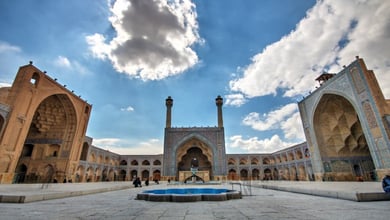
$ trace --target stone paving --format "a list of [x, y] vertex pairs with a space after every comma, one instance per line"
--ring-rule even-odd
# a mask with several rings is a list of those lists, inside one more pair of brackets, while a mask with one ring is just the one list
[[[104, 188], [105, 184], [115, 191], [108, 191], [99, 193], [25, 203], [0, 203], [0, 219], [128, 219], [173, 220], [177, 219], [184, 220], [194, 219], [198, 220], [221, 219], [327, 219], [389, 219], [390, 209], [390, 201], [360, 202], [295, 193], [266, 189], [252, 186], [250, 195], [245, 196], [241, 199], [218, 202], [192, 202], [188, 203], [154, 202], [135, 200], [137, 193], [147, 189], [175, 187], [183, 187], [179, 185], [169, 185], [165, 183], [139, 188], [133, 188], [126, 183], [103, 183], [95, 184], [85, 183], [85, 184], [58, 184], [50, 190], [55, 191], [62, 187], [66, 188], [71, 185], [74, 191], [78, 188], [86, 191], [91, 188]], [[209, 186], [231, 189], [232, 185], [226, 184]], [[112, 187], [117, 184], [129, 187], [125, 189], [116, 190]], [[329, 182], [327, 188], [336, 188], [337, 184]], [[3, 189], [11, 186], [0, 186], [0, 194], [5, 194]], [[249, 192], [249, 187], [242, 186], [244, 194]], [[283, 182], [282, 185], [288, 185], [288, 182]], [[39, 193], [38, 188], [35, 193]], [[297, 183], [289, 183], [293, 185]]]
[[253, 182], [253, 186], [269, 189], [279, 190], [283, 191], [300, 193], [304, 194], [321, 196], [356, 201], [362, 202], [373, 201], [381, 201], [386, 200], [390, 201], [390, 194], [384, 193], [380, 182], [320, 182], [298, 181], [260, 181], [256, 182]]

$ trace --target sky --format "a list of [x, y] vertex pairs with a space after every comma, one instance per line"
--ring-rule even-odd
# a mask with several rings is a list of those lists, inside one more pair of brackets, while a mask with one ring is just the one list
[[217, 127], [217, 110], [214, 99], [219, 95], [224, 99], [223, 113], [226, 153], [271, 153], [305, 141], [297, 103], [319, 85], [314, 79], [324, 72], [337, 73], [359, 56], [364, 59], [368, 68], [374, 70], [385, 97], [390, 98], [390, 1], [376, 0], [325, 0], [321, 1], [305, 0], [249, 0], [183, 1], [149, 0], [69, 0], [51, 1], [12, 0], [0, 2], [0, 87], [11, 86], [19, 67], [32, 61], [35, 66], [63, 84], [93, 106], [87, 132], [88, 136], [93, 138], [93, 145], [120, 154], [162, 154], [163, 150], [166, 109], [165, 100], [169, 95], [173, 98], [172, 127]]

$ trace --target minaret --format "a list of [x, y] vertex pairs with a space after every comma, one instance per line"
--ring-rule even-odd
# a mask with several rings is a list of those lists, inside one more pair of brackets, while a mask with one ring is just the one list
[[218, 118], [218, 127], [221, 128], [223, 127], [223, 121], [222, 110], [223, 100], [219, 94], [218, 97], [216, 99], [217, 110]]
[[173, 105], [173, 98], [172, 100], [171, 96], [167, 96], [169, 97], [166, 100], [166, 105], [167, 109], [166, 116], [166, 128], [170, 128], [171, 126], [171, 109]]

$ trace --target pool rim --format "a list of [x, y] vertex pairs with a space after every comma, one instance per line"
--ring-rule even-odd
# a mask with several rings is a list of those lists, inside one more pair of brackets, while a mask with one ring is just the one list
[[[199, 194], [179, 194], [175, 193], [165, 194], [160, 194], [152, 193], [144, 191], [145, 192], [138, 193], [136, 198], [137, 200], [141, 200], [159, 202], [187, 202], [210, 201], [225, 201], [235, 199], [241, 199], [242, 195], [240, 191], [234, 190], [224, 189], [227, 191], [219, 193]], [[192, 188], [195, 189], [200, 189], [198, 188]], [[146, 190], [149, 191], [154, 191], [152, 190]]]

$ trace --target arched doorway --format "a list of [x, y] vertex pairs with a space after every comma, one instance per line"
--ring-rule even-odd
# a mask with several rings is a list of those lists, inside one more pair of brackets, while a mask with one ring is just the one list
[[273, 180], [279, 180], [280, 179], [279, 170], [276, 168], [275, 167], [272, 174]]
[[268, 168], [267, 167], [264, 171], [264, 176], [263, 180], [272, 180], [273, 179], [272, 176], [272, 171]]
[[121, 171], [120, 169], [119, 177], [119, 181], [125, 181], [126, 179], [126, 171], [122, 169]]
[[44, 183], [51, 183], [53, 180], [55, 174], [55, 170], [53, 166], [49, 164], [44, 168], [44, 173], [42, 178]]
[[298, 178], [300, 181], [304, 181], [308, 179], [306, 179], [307, 175], [306, 170], [304, 165], [299, 165], [298, 174], [299, 172], [298, 177]]
[[[180, 171], [184, 171], [191, 172], [191, 167], [192, 169], [193, 165], [192, 161], [197, 161], [198, 170], [199, 171], [195, 174], [199, 176], [202, 172], [202, 174], [208, 174], [207, 180], [210, 178], [208, 177], [212, 175], [212, 168], [211, 163], [208, 158], [199, 147], [190, 147], [185, 153], [185, 154], [180, 157], [178, 164], [178, 175], [179, 175]], [[205, 180], [205, 179], [202, 175], [201, 178]], [[180, 180], [179, 176], [176, 177]], [[186, 176], [185, 175], [184, 179], [188, 177]]]
[[161, 178], [161, 174], [160, 170], [155, 170], [153, 173], [153, 179], [154, 181], [158, 180], [158, 182]]
[[94, 174], [93, 170], [94, 170], [91, 166], [89, 167], [88, 168], [86, 172], [86, 180], [87, 182], [91, 182], [94, 181], [94, 177], [93, 179]]
[[240, 179], [243, 180], [248, 180], [248, 170], [246, 169], [242, 169], [240, 172]]
[[83, 182], [84, 180], [85, 167], [81, 165], [79, 166], [78, 166], [75, 176], [75, 180], [76, 184], [78, 182]]
[[228, 173], [228, 180], [238, 180], [239, 179], [237, 173], [235, 169], [230, 169]]
[[85, 142], [83, 145], [82, 150], [80, 157], [80, 160], [86, 161], [87, 159], [88, 150], [89, 146], [88, 143]]
[[[42, 177], [36, 181], [46, 183], [54, 179], [58, 180], [64, 178], [65, 173], [71, 173], [65, 169], [69, 169], [64, 161], [65, 160], [69, 161], [71, 156], [72, 149], [75, 145], [75, 138], [77, 126], [76, 127], [77, 121], [75, 108], [73, 103], [67, 95], [63, 94], [54, 94], [43, 99], [38, 106], [30, 105], [36, 109], [29, 125], [29, 129], [26, 137], [22, 151], [18, 159], [18, 163], [17, 167], [21, 164], [25, 164], [29, 169], [27, 175], [34, 176], [32, 175], [38, 174]], [[16, 168], [14, 173], [17, 173]]]
[[136, 178], [137, 176], [138, 178], [138, 174], [137, 170], [132, 170], [131, 173], [131, 178], [132, 180]]
[[102, 172], [102, 177], [101, 181], [108, 181], [108, 172], [106, 167]]
[[252, 180], [259, 180], [260, 176], [260, 174], [259, 170], [255, 168], [255, 169], [252, 170]]
[[27, 170], [27, 166], [24, 164], [22, 164], [17, 167], [15, 172], [14, 183], [24, 183]]
[[110, 169], [108, 173], [108, 175], [106, 181], [115, 181], [117, 175], [115, 171], [112, 169]]
[[[333, 94], [325, 94], [320, 100], [316, 108], [313, 120], [317, 123], [314, 123], [314, 128], [319, 150], [324, 168], [323, 180], [347, 181], [356, 180], [357, 175], [361, 175], [363, 179], [370, 180], [370, 174], [374, 166], [366, 139], [358, 115], [353, 106], [347, 99], [341, 96]], [[353, 166], [360, 163], [367, 164], [367, 167]]]
[[95, 182], [97, 182], [101, 181], [101, 174], [102, 176], [101, 169], [100, 168], [96, 168], [95, 171]]
[[146, 170], [142, 171], [141, 181], [142, 180], [150, 179], [149, 178], [149, 171], [147, 170]]

